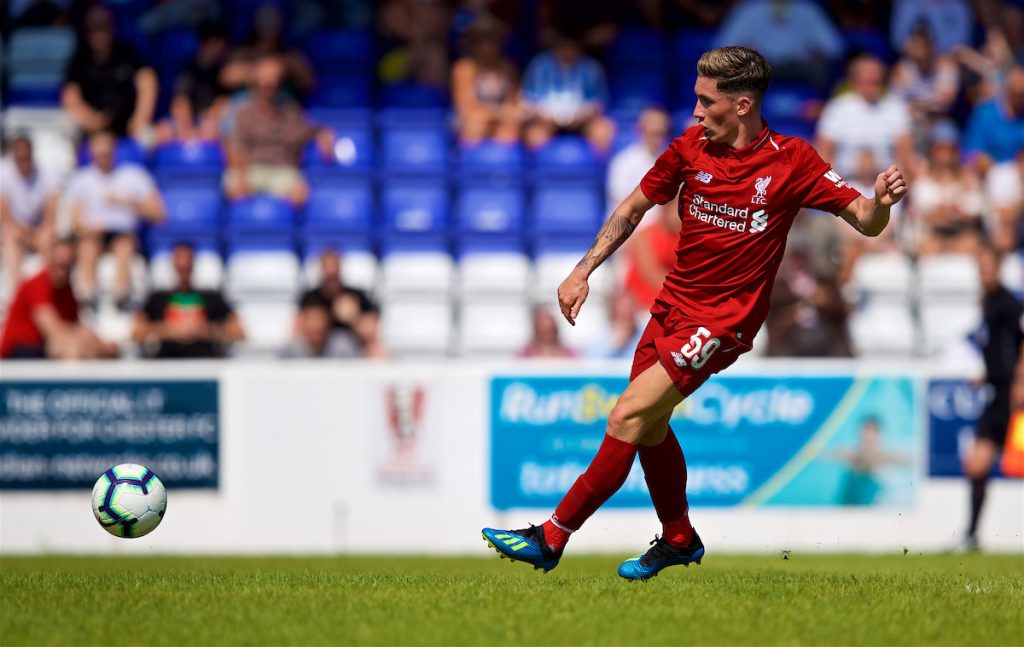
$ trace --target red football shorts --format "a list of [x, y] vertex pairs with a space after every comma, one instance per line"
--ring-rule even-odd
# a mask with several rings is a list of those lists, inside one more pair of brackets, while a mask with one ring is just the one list
[[717, 327], [712, 323], [692, 320], [679, 310], [670, 310], [657, 314], [653, 314], [637, 345], [630, 375], [630, 381], [655, 364], [659, 360], [684, 398], [688, 397], [712, 375], [730, 366], [742, 354], [752, 349], [749, 344], [736, 338], [733, 332]]

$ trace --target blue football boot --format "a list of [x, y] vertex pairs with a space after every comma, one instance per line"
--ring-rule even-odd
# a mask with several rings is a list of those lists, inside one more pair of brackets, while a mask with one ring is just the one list
[[486, 528], [482, 529], [482, 536], [488, 544], [498, 552], [500, 557], [527, 563], [533, 566], [535, 570], [543, 569], [545, 573], [556, 567], [562, 555], [562, 551], [554, 552], [545, 542], [543, 527], [530, 524], [530, 528], [517, 530], [505, 530]]
[[618, 573], [621, 577], [632, 580], [644, 580], [654, 577], [662, 570], [667, 567], [680, 564], [687, 566], [691, 563], [700, 564], [705, 552], [704, 546], [699, 536], [694, 531], [690, 544], [683, 548], [675, 548], [662, 538], [656, 537], [651, 543], [651, 547], [646, 553], [625, 560], [618, 568]]

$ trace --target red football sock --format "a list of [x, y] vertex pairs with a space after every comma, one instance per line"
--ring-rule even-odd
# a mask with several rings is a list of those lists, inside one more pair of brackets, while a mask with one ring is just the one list
[[688, 517], [688, 505], [686, 497], [686, 486], [687, 474], [684, 456], [677, 439], [670, 427], [667, 436], [661, 444], [654, 446], [639, 446], [638, 452], [653, 503], [663, 527], [663, 538], [670, 544], [677, 547], [685, 547], [691, 541], [693, 530]]
[[636, 445], [606, 435], [598, 452], [585, 472], [578, 478], [555, 510], [551, 520], [544, 524], [545, 537], [552, 549], [558, 551], [564, 548], [570, 533], [580, 528], [589, 517], [622, 486], [628, 475], [637, 452]]

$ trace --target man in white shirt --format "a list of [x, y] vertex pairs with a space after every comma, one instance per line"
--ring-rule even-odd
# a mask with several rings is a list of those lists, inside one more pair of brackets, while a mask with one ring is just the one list
[[[669, 115], [660, 109], [648, 108], [641, 113], [636, 123], [637, 140], [614, 155], [609, 163], [606, 188], [607, 204], [620, 204], [627, 196], [631, 194], [639, 182], [653, 165], [668, 143], [671, 124]], [[638, 227], [649, 225], [655, 219], [643, 219]]]
[[848, 68], [848, 79], [851, 90], [833, 98], [827, 103], [817, 126], [817, 148], [822, 158], [830, 162], [840, 175], [851, 176], [856, 174], [858, 159], [866, 148], [870, 151], [877, 165], [876, 174], [894, 164], [903, 169], [911, 168], [912, 141], [910, 112], [905, 102], [900, 98], [886, 91], [886, 69], [884, 63], [873, 55], [865, 54], [852, 59]]
[[985, 177], [985, 193], [991, 207], [986, 224], [995, 245], [1002, 251], [1010, 251], [1016, 249], [1022, 242], [1020, 235], [1024, 216], [1024, 150], [1020, 150], [1015, 160], [994, 165]]
[[78, 269], [81, 280], [80, 290], [83, 302], [95, 301], [97, 294], [96, 268], [100, 257], [107, 247], [116, 260], [116, 274], [113, 294], [118, 307], [124, 309], [130, 305], [130, 269], [137, 247], [136, 231], [139, 219], [158, 224], [165, 218], [165, 206], [153, 179], [146, 169], [136, 164], [115, 164], [116, 139], [111, 133], [101, 132], [92, 136], [88, 142], [93, 163], [75, 172], [66, 193], [73, 226], [80, 237]]
[[0, 163], [0, 220], [4, 276], [9, 285], [17, 285], [23, 259], [26, 252], [45, 253], [53, 237], [58, 193], [58, 182], [56, 177], [35, 165], [31, 140], [27, 136], [19, 135], [11, 141], [8, 155]]

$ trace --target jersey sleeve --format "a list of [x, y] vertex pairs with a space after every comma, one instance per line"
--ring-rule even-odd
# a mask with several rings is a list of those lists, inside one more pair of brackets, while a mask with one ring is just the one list
[[804, 171], [795, 177], [796, 185], [795, 190], [801, 207], [821, 210], [837, 214], [860, 196], [859, 192], [848, 185], [844, 179], [822, 159], [812, 147], [805, 142], [800, 142], [796, 162], [797, 167]]
[[685, 165], [680, 149], [681, 145], [678, 138], [659, 156], [654, 165], [645, 175], [640, 182], [641, 191], [647, 198], [659, 205], [663, 205], [675, 198], [679, 191], [682, 182]]

